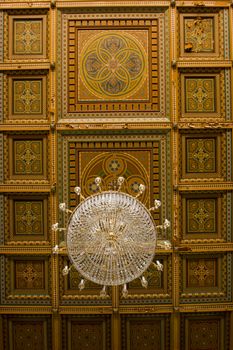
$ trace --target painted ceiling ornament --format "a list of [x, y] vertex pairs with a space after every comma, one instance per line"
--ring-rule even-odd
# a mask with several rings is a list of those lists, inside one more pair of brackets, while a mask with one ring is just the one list
[[109, 31], [107, 32], [102, 32], [93, 37], [90, 38], [82, 50], [80, 57], [80, 76], [82, 81], [89, 91], [97, 97], [107, 99], [127, 99], [128, 96], [136, 92], [143, 84], [147, 75], [147, 66], [146, 53], [144, 47], [136, 37], [126, 32], [124, 34], [119, 31]]
[[[80, 290], [84, 289], [86, 280], [102, 285], [101, 296], [106, 296], [106, 286], [110, 286], [123, 285], [122, 293], [125, 298], [128, 295], [127, 284], [136, 278], [140, 278], [142, 286], [146, 288], [148, 284], [147, 280], [143, 274], [152, 263], [161, 272], [163, 266], [159, 261], [153, 262], [157, 244], [157, 229], [166, 229], [170, 226], [170, 222], [166, 219], [162, 225], [156, 226], [150, 212], [157, 209], [162, 205], [160, 201], [156, 199], [152, 208], [148, 209], [145, 206], [138, 198], [145, 191], [145, 187], [142, 183], [138, 188], [138, 192], [135, 197], [120, 190], [125, 180], [121, 175], [117, 180], [117, 189], [104, 191], [101, 187], [102, 181], [100, 177], [95, 178], [95, 183], [98, 188], [98, 192], [86, 198], [82, 196], [80, 187], [75, 187], [75, 193], [82, 199], [73, 212], [68, 209], [64, 203], [60, 203], [59, 208], [64, 212], [70, 215], [66, 231], [66, 242], [68, 255], [72, 263], [71, 267], [65, 266], [63, 270], [63, 276], [67, 275], [73, 266], [83, 277], [79, 286]], [[170, 249], [171, 245], [167, 240], [162, 245], [163, 249]], [[53, 249], [54, 254], [59, 254], [59, 247], [56, 245]], [[53, 224], [52, 229], [56, 231], [64, 229], [58, 229], [58, 224]], [[161, 248], [161, 241], [159, 245]]]

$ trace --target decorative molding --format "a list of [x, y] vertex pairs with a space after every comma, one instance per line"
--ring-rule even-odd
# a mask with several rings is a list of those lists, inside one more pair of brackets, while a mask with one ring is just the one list
[[[37, 192], [44, 193], [49, 193], [51, 190], [51, 185], [46, 184], [48, 185], [41, 184], [41, 182], [33, 180], [29, 181], [30, 180], [27, 180], [23, 181], [19, 181], [21, 182], [15, 181], [14, 180], [14, 184], [8, 184], [0, 185], [0, 192], [5, 193], [13, 192], [18, 193], [24, 192], [31, 193], [39, 193]], [[32, 187], [34, 185], [37, 187]]]
[[2, 11], [0, 11], [0, 62], [2, 62], [3, 61], [4, 53], [3, 49], [4, 45], [4, 12]]
[[182, 121], [177, 124], [177, 125], [179, 129], [215, 129], [232, 129], [232, 123], [230, 122], [211, 122], [203, 121], [202, 123], [198, 122], [182, 122]]
[[105, 1], [88, 1], [84, 3], [83, 2], [75, 1], [66, 1], [65, 3], [62, 1], [56, 1], [56, 7], [59, 8], [71, 8], [75, 7], [80, 9], [81, 10], [88, 11], [88, 8], [92, 8], [93, 7], [102, 12], [104, 8], [108, 9], [109, 8], [114, 11], [115, 7], [123, 9], [125, 8], [128, 9], [128, 7], [133, 6], [137, 9], [141, 10], [141, 6], [143, 11], [145, 8], [146, 10], [150, 10], [150, 6], [154, 11], [154, 7], [164, 8], [169, 7], [170, 3], [170, 1], [113, 1], [109, 2]]
[[0, 245], [3, 245], [4, 244], [5, 232], [5, 228], [4, 221], [5, 217], [4, 212], [5, 214], [4, 201], [4, 197], [1, 193], [0, 196]]
[[4, 179], [4, 138], [3, 133], [0, 133], [0, 183], [3, 183]]
[[39, 61], [37, 63], [33, 62], [28, 63], [24, 62], [17, 62], [7, 63], [9, 62], [0, 63], [0, 71], [25, 70], [40, 70], [38, 71], [45, 70], [49, 70], [50, 66], [50, 64], [48, 60], [41, 61], [37, 60]]

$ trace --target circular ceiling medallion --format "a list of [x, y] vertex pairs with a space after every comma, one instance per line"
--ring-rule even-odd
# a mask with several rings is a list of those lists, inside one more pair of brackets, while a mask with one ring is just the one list
[[154, 222], [150, 213], [144, 205], [136, 198], [124, 193], [115, 191], [106, 191], [91, 196], [82, 201], [75, 209], [70, 218], [67, 231], [67, 246], [69, 256], [75, 267], [84, 278], [101, 285], [118, 285], [127, 283], [141, 276], [144, 271], [148, 268], [153, 259], [155, 251], [157, 234]]
[[146, 53], [144, 47], [136, 37], [125, 32], [123, 33], [115, 31], [109, 32], [106, 31], [90, 38], [82, 50], [80, 57], [80, 77], [87, 88], [98, 98], [111, 99], [127, 99], [128, 96], [136, 92], [143, 84], [147, 75]]

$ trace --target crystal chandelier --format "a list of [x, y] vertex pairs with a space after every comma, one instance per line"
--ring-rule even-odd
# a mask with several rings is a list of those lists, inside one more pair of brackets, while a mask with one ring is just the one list
[[[156, 226], [152, 217], [151, 211], [158, 209], [162, 203], [158, 200], [154, 200], [154, 207], [147, 209], [145, 206], [138, 198], [145, 190], [145, 186], [141, 184], [138, 189], [138, 193], [135, 197], [121, 191], [121, 187], [125, 180], [122, 176], [117, 179], [117, 188], [113, 190], [102, 191], [101, 186], [101, 178], [97, 177], [95, 181], [99, 192], [86, 198], [82, 196], [80, 187], [75, 187], [75, 192], [80, 198], [80, 202], [73, 211], [69, 210], [64, 203], [60, 203], [59, 208], [70, 215], [67, 228], [59, 228], [57, 223], [52, 226], [53, 230], [58, 231], [66, 231], [66, 244], [69, 258], [72, 263], [71, 267], [65, 266], [63, 270], [63, 275], [67, 275], [73, 266], [79, 273], [82, 277], [79, 287], [80, 291], [84, 288], [86, 279], [103, 286], [100, 296], [106, 296], [106, 286], [123, 285], [122, 294], [126, 297], [128, 293], [126, 284], [137, 278], [141, 278], [142, 286], [146, 288], [148, 284], [143, 274], [152, 263], [160, 272], [163, 267], [159, 261], [153, 262], [157, 244], [157, 229], [165, 229], [170, 226], [170, 222], [166, 219], [163, 225]], [[170, 241], [161, 241], [158, 246], [168, 249], [170, 248]], [[58, 253], [63, 248], [56, 245], [53, 249], [54, 254]]]

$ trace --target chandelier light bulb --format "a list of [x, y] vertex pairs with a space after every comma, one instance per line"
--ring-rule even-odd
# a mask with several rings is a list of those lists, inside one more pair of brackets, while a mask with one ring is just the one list
[[161, 206], [161, 201], [157, 199], [155, 199], [154, 204], [154, 208], [157, 209]]
[[158, 271], [163, 271], [163, 264], [161, 264], [157, 259], [156, 262], [156, 266]]
[[100, 292], [100, 296], [102, 297], [106, 297], [107, 296], [106, 287], [107, 286], [103, 286], [102, 290]]
[[145, 190], [145, 185], [141, 184], [139, 186], [139, 192], [142, 194]]
[[128, 293], [127, 284], [124, 284], [123, 287], [122, 291], [122, 295], [124, 298], [128, 297]]
[[165, 229], [170, 227], [170, 221], [166, 219], [165, 220], [163, 226]]
[[64, 212], [64, 210], [65, 212], [67, 208], [66, 207], [66, 203], [60, 203], [59, 205], [59, 209]]
[[57, 245], [55, 245], [52, 250], [53, 254], [58, 254], [59, 250], [59, 246]]
[[77, 186], [74, 188], [74, 191], [78, 197], [81, 193], [81, 188]]
[[80, 291], [84, 289], [85, 287], [85, 280], [83, 279], [82, 278], [78, 286], [78, 287]]
[[53, 231], [57, 231], [58, 229], [59, 224], [57, 223], [56, 223], [52, 225], [52, 229]]
[[99, 186], [101, 184], [102, 180], [100, 177], [96, 177], [95, 180], [96, 185]]
[[125, 180], [124, 177], [118, 177], [117, 181], [119, 188], [118, 186], [118, 191], [120, 191], [123, 183], [124, 183]]
[[164, 241], [163, 244], [164, 244], [164, 248], [167, 250], [171, 249], [172, 245], [171, 247], [171, 242], [169, 241]]
[[69, 271], [69, 270], [68, 266], [65, 266], [62, 271], [63, 276], [64, 276], [68, 275]]
[[141, 283], [142, 287], [147, 288], [148, 286], [148, 282], [144, 276], [142, 276], [141, 281]]
[[122, 176], [118, 177], [118, 180], [117, 181], [119, 185], [122, 185], [123, 184], [125, 180], [124, 177], [120, 177]]

